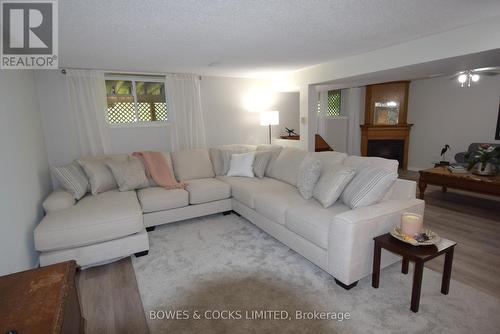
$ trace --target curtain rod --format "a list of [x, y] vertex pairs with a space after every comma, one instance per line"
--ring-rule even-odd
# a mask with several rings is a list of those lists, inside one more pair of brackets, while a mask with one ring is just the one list
[[[101, 70], [104, 72], [108, 74], [114, 75], [133, 76], [142, 76], [161, 77], [165, 77], [166, 73], [161, 73], [133, 72], [115, 71], [111, 70], [109, 71], [105, 70]], [[80, 68], [68, 68], [70, 67], [61, 69], [61, 74], [66, 74], [66, 70], [68, 69], [81, 70], [88, 70], [90, 69]], [[198, 75], [200, 80], [202, 79], [202, 75]]]

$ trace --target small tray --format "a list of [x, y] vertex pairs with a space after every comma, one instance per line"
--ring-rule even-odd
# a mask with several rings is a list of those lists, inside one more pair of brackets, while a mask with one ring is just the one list
[[423, 246], [434, 245], [438, 243], [441, 239], [438, 235], [430, 230], [427, 229], [423, 231], [428, 235], [429, 239], [429, 240], [421, 242], [419, 242], [416, 240], [412, 238], [405, 238], [405, 235], [402, 234], [401, 231], [400, 227], [395, 227], [390, 233], [393, 237], [406, 243], [410, 244], [414, 246]]

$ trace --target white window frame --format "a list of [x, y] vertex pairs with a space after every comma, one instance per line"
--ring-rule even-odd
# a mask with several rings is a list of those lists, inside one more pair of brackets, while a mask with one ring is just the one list
[[[107, 108], [106, 106], [105, 114], [108, 127], [113, 128], [125, 128], [148, 127], [167, 127], [171, 125], [170, 117], [168, 117], [169, 111], [166, 95], [166, 83], [164, 78], [157, 76], [124, 75], [120, 75], [109, 73], [104, 76], [105, 81], [110, 80], [132, 81], [132, 93], [134, 101], [134, 110], [136, 121], [132, 123], [112, 123], [109, 121]], [[151, 121], [147, 122], [143, 121], [138, 121], [137, 99], [136, 88], [136, 81], [153, 82], [159, 82], [164, 84], [165, 94], [165, 101], [167, 109], [167, 121]]]

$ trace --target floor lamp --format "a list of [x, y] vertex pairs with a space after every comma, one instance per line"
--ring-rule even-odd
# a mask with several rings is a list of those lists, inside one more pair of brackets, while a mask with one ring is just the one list
[[269, 144], [271, 144], [271, 138], [272, 140], [271, 133], [271, 126], [274, 125], [279, 125], [279, 111], [264, 111], [260, 113], [260, 122], [261, 126], [268, 126], [269, 128]]

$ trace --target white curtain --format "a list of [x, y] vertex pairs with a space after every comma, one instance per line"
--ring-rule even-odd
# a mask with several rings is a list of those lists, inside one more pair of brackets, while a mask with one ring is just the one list
[[204, 121], [201, 104], [200, 81], [199, 76], [188, 74], [166, 74], [166, 86], [167, 102], [169, 117], [172, 123], [171, 136], [172, 151], [194, 148], [203, 148], [207, 147]]
[[326, 131], [327, 113], [328, 95], [328, 91], [323, 91], [319, 92], [319, 113], [317, 114], [316, 133], [318, 134], [325, 139], [326, 137]]
[[348, 89], [342, 91], [342, 93], [346, 92], [348, 96], [346, 100], [347, 102], [346, 111], [348, 118], [347, 141], [347, 153], [350, 155], [360, 155], [361, 134], [360, 125], [360, 116], [362, 109], [362, 93], [361, 88], [356, 87]]
[[80, 156], [93, 156], [107, 154], [111, 154], [111, 144], [108, 125], [106, 119], [106, 95], [104, 73], [100, 71], [88, 70], [66, 70], [66, 84], [69, 97], [70, 108], [72, 113], [75, 124]]

